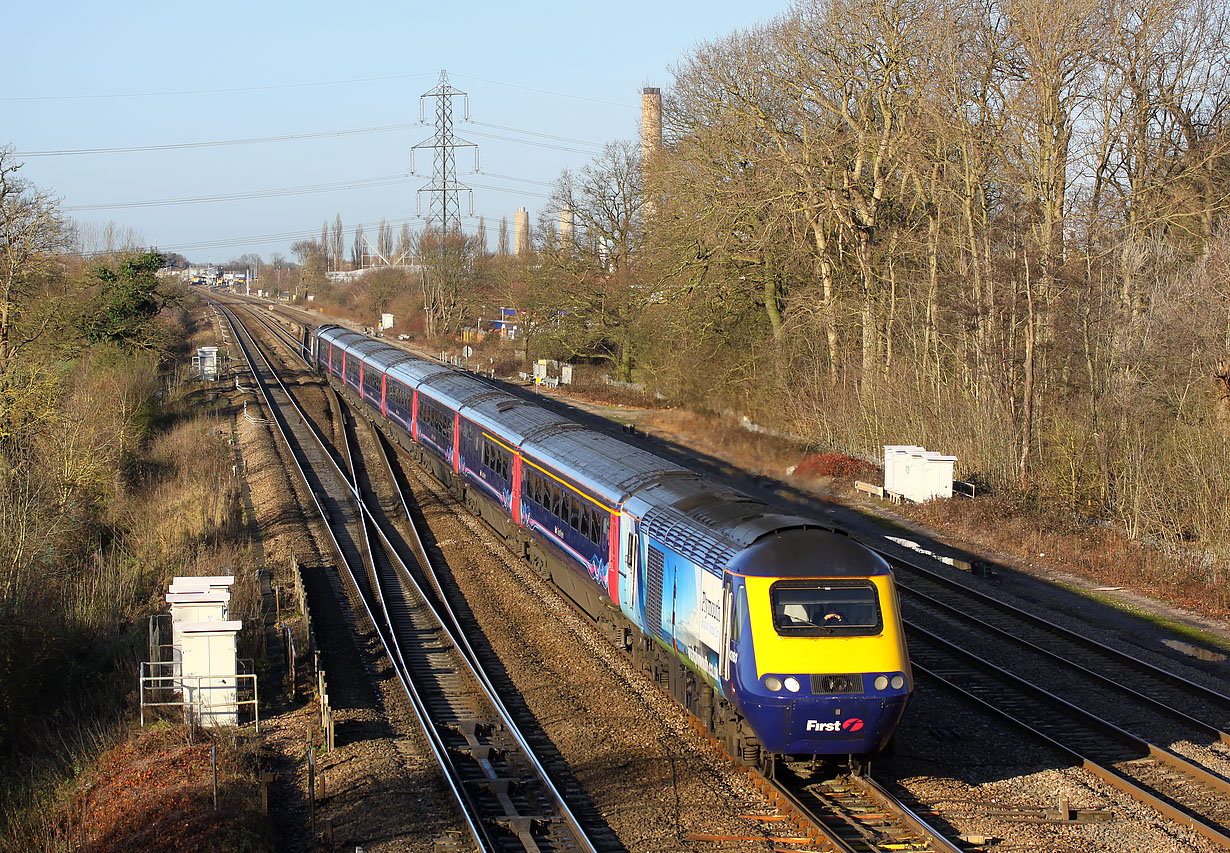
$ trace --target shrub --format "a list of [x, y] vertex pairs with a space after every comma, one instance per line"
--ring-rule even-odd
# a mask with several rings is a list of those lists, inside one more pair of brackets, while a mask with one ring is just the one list
[[875, 471], [876, 467], [866, 461], [835, 452], [807, 455], [795, 469], [793, 475], [801, 479], [816, 479], [826, 477], [836, 479], [865, 479]]

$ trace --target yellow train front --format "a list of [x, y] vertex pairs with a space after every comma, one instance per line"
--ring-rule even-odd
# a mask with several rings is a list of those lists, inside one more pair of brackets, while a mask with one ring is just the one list
[[845, 536], [813, 528], [782, 531], [758, 540], [729, 563], [724, 580], [731, 600], [729, 657], [722, 665], [722, 688], [727, 698], [754, 731], [761, 751], [773, 754], [874, 756], [885, 748], [903, 713], [913, 685], [892, 572], [882, 558]]

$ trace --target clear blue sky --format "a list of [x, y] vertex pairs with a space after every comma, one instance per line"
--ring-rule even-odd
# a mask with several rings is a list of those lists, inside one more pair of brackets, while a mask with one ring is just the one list
[[[787, 0], [757, 6], [730, 0], [627, 1], [618, 3], [430, 3], [312, 2], [20, 3], [6, 12], [4, 50], [0, 52], [0, 143], [23, 153], [194, 143], [382, 127], [418, 122], [420, 95], [434, 87], [443, 68], [454, 86], [469, 93], [471, 124], [462, 122], [460, 98], [455, 103], [456, 133], [479, 144], [481, 175], [470, 175], [472, 155], [458, 152], [459, 179], [474, 186], [474, 213], [485, 217], [492, 242], [500, 219], [524, 204], [534, 219], [560, 169], [585, 165], [607, 141], [638, 138], [640, 88], [670, 85], [669, 68], [697, 45], [784, 12]], [[193, 261], [224, 261], [247, 252], [288, 254], [292, 240], [319, 234], [322, 222], [340, 213], [349, 239], [352, 226], [415, 216], [417, 189], [431, 177], [430, 151], [415, 156], [416, 177], [381, 186], [264, 198], [77, 211], [84, 206], [238, 194], [407, 175], [411, 146], [430, 137], [432, 126], [351, 135], [157, 151], [23, 157], [25, 178], [59, 195], [74, 220], [133, 227], [146, 244], [185, 254]], [[587, 144], [548, 139], [487, 125], [582, 141]]]

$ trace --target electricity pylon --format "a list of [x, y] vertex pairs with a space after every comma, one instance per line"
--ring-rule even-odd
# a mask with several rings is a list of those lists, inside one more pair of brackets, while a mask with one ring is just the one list
[[437, 86], [420, 97], [420, 121], [424, 121], [426, 98], [436, 98], [436, 131], [433, 137], [414, 146], [411, 153], [411, 171], [415, 170], [413, 164], [414, 149], [433, 149], [433, 174], [431, 182], [420, 188], [416, 197], [416, 212], [421, 213], [421, 194], [425, 192], [430, 195], [428, 226], [437, 225], [442, 235], [460, 231], [460, 210], [459, 197], [461, 192], [469, 193], [469, 215], [473, 215], [473, 202], [472, 189], [458, 182], [456, 172], [456, 149], [464, 147], [474, 148], [475, 157], [474, 171], [478, 171], [478, 149], [476, 144], [457, 137], [453, 132], [453, 117], [452, 96], [464, 97], [464, 119], [469, 120], [468, 95], [449, 84], [446, 71], [442, 70]]

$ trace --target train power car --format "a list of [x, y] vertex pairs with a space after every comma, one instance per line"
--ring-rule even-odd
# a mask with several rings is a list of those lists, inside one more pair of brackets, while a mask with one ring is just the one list
[[840, 533], [807, 519], [785, 514], [688, 469], [495, 387], [491, 383], [334, 325], [313, 332], [312, 355], [318, 368], [503, 537], [511, 549], [547, 576], [668, 692], [726, 742], [731, 754], [749, 763], [765, 763], [779, 756], [812, 755], [866, 759], [885, 748], [907, 704], [913, 685], [892, 572], [879, 556]]

